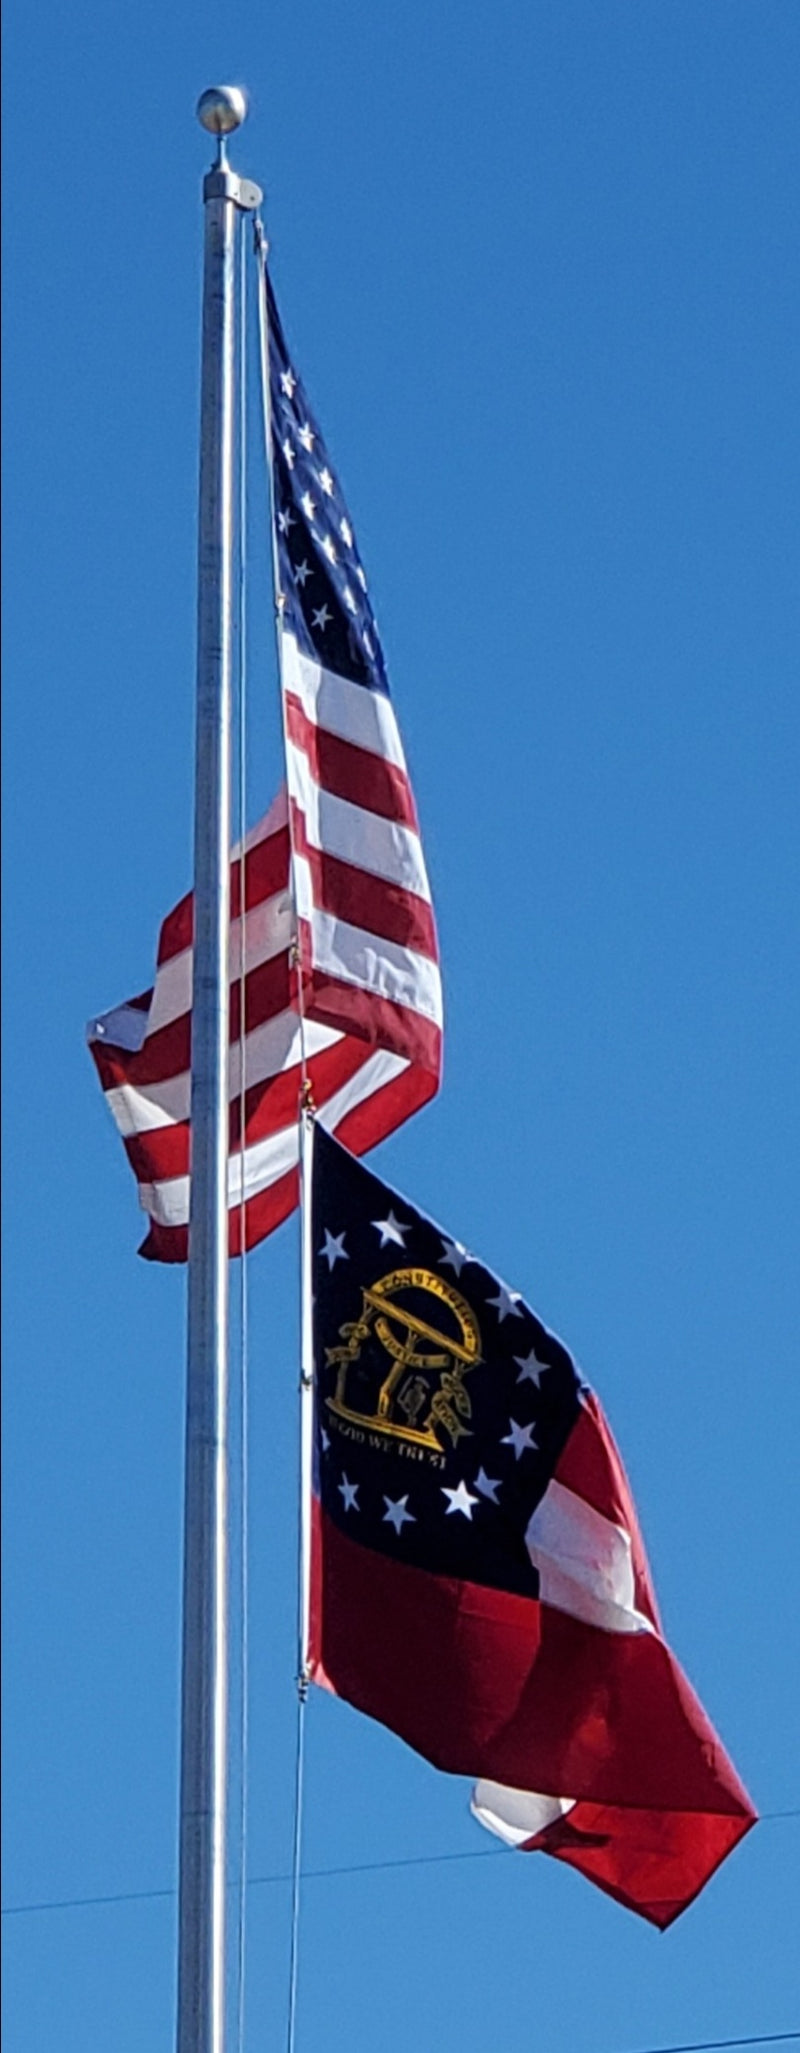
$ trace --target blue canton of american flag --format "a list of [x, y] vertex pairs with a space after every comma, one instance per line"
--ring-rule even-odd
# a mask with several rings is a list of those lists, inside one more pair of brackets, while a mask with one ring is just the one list
[[[271, 469], [273, 478], [280, 648], [300, 997], [305, 1020], [320, 1030], [336, 1030], [369, 1047], [370, 1070], [362, 1096], [365, 1109], [342, 1137], [359, 1152], [379, 1136], [372, 1128], [379, 1117], [384, 1133], [435, 1092], [441, 1071], [442, 999], [436, 928], [417, 815], [372, 606], [353, 526], [329, 452], [286, 344], [265, 262], [262, 273], [262, 314], [268, 341]], [[366, 1099], [382, 1097], [384, 1109], [366, 1110]]]
[[289, 358], [271, 285], [267, 278], [270, 355], [270, 394], [280, 605], [283, 628], [295, 636], [299, 648], [330, 670], [359, 684], [388, 693], [388, 679], [374, 615], [350, 517], [319, 426], [301, 382]]

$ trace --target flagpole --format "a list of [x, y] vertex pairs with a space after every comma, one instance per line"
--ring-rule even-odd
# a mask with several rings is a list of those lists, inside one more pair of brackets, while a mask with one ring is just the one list
[[246, 96], [234, 87], [204, 92], [196, 108], [201, 125], [218, 139], [216, 161], [204, 181], [205, 228], [200, 439], [191, 1116], [191, 1143], [185, 1465], [177, 2028], [177, 2053], [224, 2053], [226, 1956], [226, 1831], [228, 1651], [228, 983], [234, 500], [235, 272], [237, 211], [251, 211], [262, 200], [259, 188], [230, 171], [225, 140], [246, 118]]

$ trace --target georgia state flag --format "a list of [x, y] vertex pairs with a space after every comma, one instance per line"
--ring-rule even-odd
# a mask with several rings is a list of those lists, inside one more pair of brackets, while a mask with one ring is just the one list
[[439, 1768], [476, 1778], [474, 1815], [513, 1847], [546, 1852], [572, 1865], [627, 1906], [664, 1928], [686, 1907], [756, 1818], [746, 1791], [665, 1640], [627, 1478], [603, 1413], [565, 1348], [515, 1292], [311, 1121], [307, 1186], [304, 1363], [315, 1384], [308, 1513], [310, 1563], [306, 1666], [309, 1677], [389, 1727]]

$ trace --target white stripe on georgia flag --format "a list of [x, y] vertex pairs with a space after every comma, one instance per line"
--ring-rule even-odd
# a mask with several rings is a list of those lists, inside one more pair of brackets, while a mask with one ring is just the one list
[[552, 1797], [501, 1785], [482, 1779], [475, 1785], [470, 1805], [472, 1813], [480, 1823], [510, 1846], [520, 1846], [574, 1808], [575, 1799]]
[[653, 1632], [652, 1624], [636, 1607], [630, 1533], [595, 1510], [584, 1499], [553, 1478], [532, 1515], [525, 1535], [528, 1551], [539, 1576], [541, 1601], [589, 1624], [614, 1633]]

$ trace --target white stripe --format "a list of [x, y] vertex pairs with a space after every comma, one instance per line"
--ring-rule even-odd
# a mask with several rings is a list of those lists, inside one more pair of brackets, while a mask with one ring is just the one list
[[[311, 1021], [305, 1023], [305, 1034], [296, 1010], [289, 1008], [245, 1035], [244, 1085], [248, 1088], [301, 1064], [304, 1038], [307, 1058], [314, 1058], [345, 1038], [340, 1030]], [[241, 1043], [237, 1041], [229, 1046], [229, 1098], [236, 1100], [241, 1092]]]
[[171, 1226], [188, 1224], [188, 1213], [190, 1185], [188, 1175], [170, 1180], [157, 1183], [140, 1182], [138, 1188], [139, 1205], [157, 1224]]
[[[189, 1120], [190, 1113], [190, 1073], [187, 1069], [172, 1077], [149, 1084], [142, 1090], [127, 1084], [109, 1089], [105, 1095], [119, 1131], [124, 1138]], [[299, 1065], [301, 1061], [301, 1029], [297, 1012], [287, 1009], [248, 1034], [245, 1043], [245, 1088], [249, 1088]], [[343, 1038], [341, 1031], [309, 1021], [304, 1032], [308, 1057], [316, 1056]], [[237, 1100], [241, 1087], [241, 1047], [238, 1041], [231, 1045], [229, 1053], [229, 1100]]]
[[189, 1072], [184, 1072], [162, 1084], [148, 1085], [146, 1094], [127, 1084], [106, 1091], [105, 1097], [119, 1132], [124, 1140], [137, 1134], [173, 1126], [189, 1117]]
[[[311, 914], [314, 966], [376, 996], [407, 1007], [441, 1026], [443, 1018], [441, 974], [437, 963], [417, 952], [373, 935], [315, 908]], [[297, 859], [298, 882], [305, 863]], [[301, 916], [304, 892], [298, 892]]]
[[[247, 1149], [244, 1158], [244, 1194], [246, 1199], [269, 1187], [296, 1164], [298, 1159], [298, 1130], [295, 1124], [278, 1131]], [[158, 1224], [173, 1227], [188, 1224], [191, 1179], [186, 1175], [139, 1186], [139, 1202]], [[241, 1203], [241, 1154], [235, 1154], [228, 1161], [228, 1209]]]
[[574, 1617], [611, 1632], [636, 1633], [654, 1631], [650, 1621], [636, 1609], [631, 1539], [627, 1531], [602, 1515], [571, 1490], [552, 1479], [534, 1513], [525, 1534], [530, 1557], [539, 1574], [541, 1600]]
[[313, 847], [389, 881], [430, 902], [430, 891], [419, 835], [412, 829], [391, 821], [321, 789], [312, 778], [307, 756], [287, 741], [287, 760], [290, 791], [304, 813], [307, 838]]
[[[383, 1051], [374, 1052], [352, 1077], [320, 1107], [319, 1116], [327, 1129], [333, 1131], [349, 1112], [395, 1078], [409, 1066], [405, 1059]], [[244, 1195], [246, 1200], [267, 1189], [298, 1162], [298, 1128], [296, 1124], [280, 1130], [246, 1149], [244, 1156]], [[139, 1187], [139, 1200], [142, 1207], [157, 1223], [172, 1227], [188, 1224], [189, 1214], [190, 1178], [185, 1175], [155, 1183], [142, 1183]], [[242, 1155], [238, 1152], [228, 1159], [228, 1208], [242, 1203]]]
[[[395, 1079], [409, 1067], [407, 1060], [388, 1051], [379, 1050], [372, 1053], [352, 1076], [318, 1107], [318, 1117], [327, 1130], [333, 1132], [347, 1114]], [[231, 1157], [229, 1165], [229, 1204], [241, 1201], [241, 1154]], [[272, 1143], [268, 1140], [245, 1152], [245, 1196], [254, 1194], [253, 1173], [248, 1159], [250, 1155], [264, 1157]], [[276, 1180], [275, 1174], [268, 1174], [254, 1188], [262, 1188]], [[293, 1162], [297, 1160], [297, 1125], [292, 1128], [294, 1144]], [[257, 1166], [255, 1174], [260, 1176], [261, 1172]]]
[[[293, 919], [290, 893], [288, 887], [247, 911], [245, 922], [245, 967], [248, 972], [285, 951], [293, 939]], [[157, 972], [153, 998], [147, 1022], [147, 1035], [164, 1028], [191, 1010], [193, 950], [189, 947], [162, 964]], [[231, 982], [238, 981], [241, 975], [240, 956], [242, 937], [242, 920], [238, 917], [230, 924], [229, 977]]]
[[281, 637], [281, 666], [283, 687], [299, 699], [308, 718], [315, 724], [353, 745], [369, 750], [405, 771], [405, 758], [393, 707], [387, 695], [338, 676], [299, 651], [294, 635], [284, 632]]
[[299, 921], [304, 921], [313, 927], [319, 915], [315, 904], [310, 864], [307, 857], [294, 853], [292, 869], [297, 916]]
[[[87, 1040], [107, 1041], [131, 1053], [139, 1053], [146, 1035], [182, 1016], [191, 1008], [192, 952], [191, 947], [170, 958], [158, 969], [149, 1012], [125, 1003], [90, 1021], [86, 1029]], [[293, 936], [291, 894], [288, 885], [246, 912], [245, 966], [252, 969], [290, 946]], [[246, 834], [244, 846], [248, 852], [283, 829], [288, 821], [287, 791], [282, 787], [264, 817]], [[230, 928], [229, 972], [231, 982], [240, 978], [241, 918], [235, 919]], [[242, 844], [236, 844], [230, 857], [233, 865], [240, 857]]]
[[570, 1811], [574, 1806], [576, 1799], [552, 1797], [500, 1785], [487, 1780], [480, 1780], [475, 1786], [470, 1805], [471, 1812], [479, 1822], [511, 1846], [520, 1846]]

